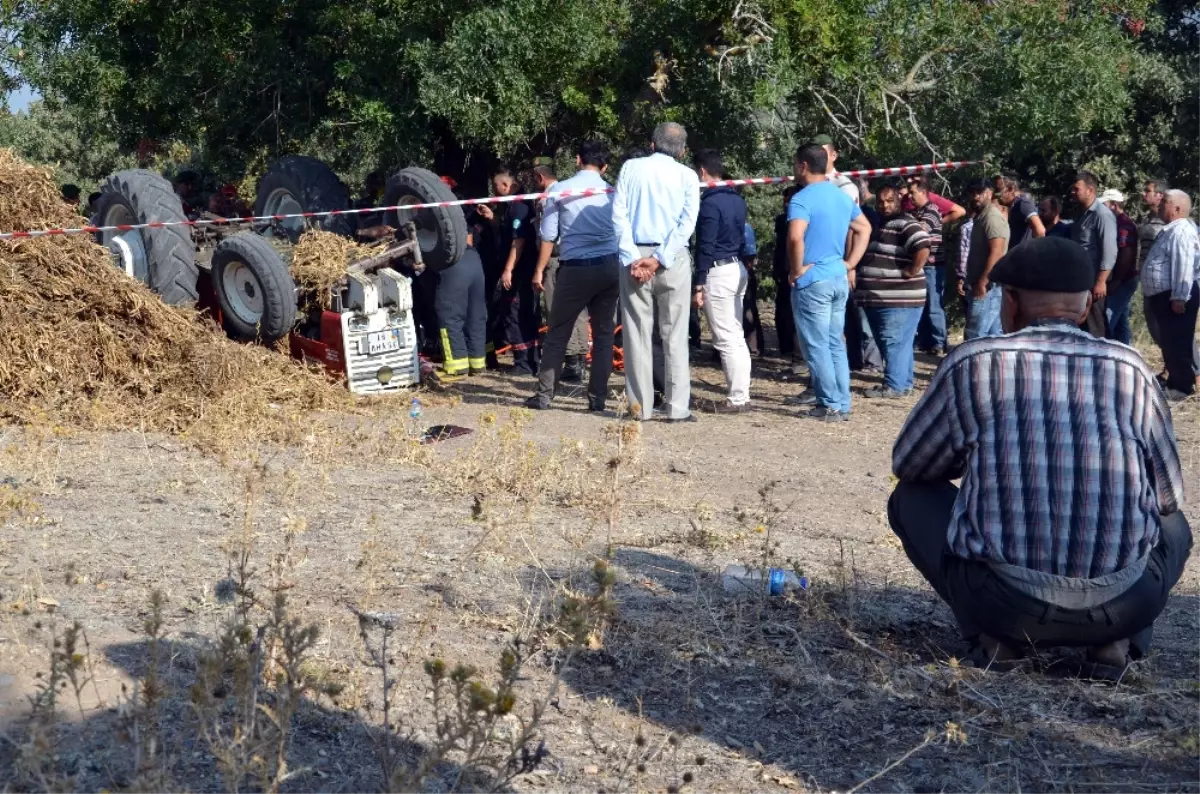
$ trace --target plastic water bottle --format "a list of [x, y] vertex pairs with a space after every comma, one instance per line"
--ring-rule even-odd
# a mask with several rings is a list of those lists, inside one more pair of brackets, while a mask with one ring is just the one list
[[424, 430], [421, 426], [421, 421], [423, 413], [421, 403], [418, 398], [414, 397], [411, 402], [409, 414], [410, 420], [408, 433], [411, 439], [416, 440], [421, 438], [424, 434]]
[[798, 576], [792, 571], [775, 568], [749, 568], [739, 565], [728, 565], [720, 576], [724, 590], [733, 593], [765, 593], [770, 596], [779, 596], [790, 590], [807, 590], [809, 586], [808, 577]]

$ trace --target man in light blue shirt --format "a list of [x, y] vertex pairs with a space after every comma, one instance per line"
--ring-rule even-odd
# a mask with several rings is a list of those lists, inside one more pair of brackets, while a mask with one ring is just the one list
[[589, 411], [603, 413], [613, 364], [613, 346], [621, 270], [612, 219], [612, 202], [602, 175], [607, 169], [610, 154], [606, 145], [599, 141], [585, 141], [580, 146], [577, 159], [578, 173], [569, 179], [554, 184], [548, 192], [571, 192], [580, 194], [547, 199], [543, 210], [540, 231], [542, 242], [533, 282], [534, 289], [541, 289], [547, 265], [556, 242], [560, 250], [554, 297], [549, 304], [548, 332], [544, 342], [537, 391], [525, 404], [537, 410], [549, 408], [562, 372], [569, 341], [579, 318], [585, 310], [590, 316], [593, 328], [594, 344], [589, 387]]
[[696, 421], [690, 411], [690, 373], [688, 357], [688, 320], [691, 291], [691, 261], [687, 243], [695, 229], [700, 203], [700, 187], [696, 172], [679, 162], [686, 149], [687, 131], [677, 123], [663, 123], [656, 128], [652, 137], [653, 155], [627, 161], [621, 169], [613, 202], [613, 221], [621, 261], [620, 297], [623, 314], [626, 389], [632, 415], [641, 421], [650, 418], [653, 407], [653, 340], [657, 308], [664, 359], [664, 408], [669, 422]]
[[[811, 373], [811, 392], [800, 395], [795, 403], [812, 406], [805, 416], [829, 422], [847, 421], [850, 411], [849, 366], [843, 334], [849, 285], [848, 272], [852, 272], [865, 252], [871, 235], [871, 226], [855, 202], [828, 179], [828, 154], [818, 142], [800, 147], [796, 154], [795, 175], [797, 184], [805, 186], [789, 201], [788, 214], [789, 284], [792, 291], [792, 304], [797, 334]], [[853, 245], [850, 251], [845, 251], [848, 234]]]

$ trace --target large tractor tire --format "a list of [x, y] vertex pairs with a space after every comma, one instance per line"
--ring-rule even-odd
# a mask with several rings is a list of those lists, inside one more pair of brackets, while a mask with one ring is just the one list
[[263, 238], [251, 232], [241, 232], [225, 239], [214, 249], [212, 260], [212, 284], [225, 329], [232, 338], [242, 341], [254, 340], [269, 346], [288, 334], [296, 320], [296, 288], [288, 267], [274, 248]]
[[[457, 263], [465, 251], [467, 228], [465, 217], [460, 206], [427, 208], [413, 211], [401, 210], [389, 213], [385, 223], [398, 228], [411, 220], [416, 224], [417, 236], [426, 270], [431, 273], [440, 271]], [[384, 206], [448, 202], [456, 201], [456, 197], [437, 175], [427, 170], [413, 167], [401, 170], [391, 176], [385, 185]]]
[[[113, 252], [120, 267], [159, 295], [165, 303], [175, 305], [191, 303], [197, 300], [198, 267], [195, 260], [195, 250], [188, 226], [178, 226], [97, 233], [96, 240]], [[129, 225], [153, 222], [183, 222], [187, 220], [180, 200], [167, 180], [152, 171], [134, 169], [119, 172], [109, 177], [101, 187], [101, 197], [97, 200], [92, 223], [97, 226]]]
[[[348, 209], [350, 205], [349, 190], [328, 165], [315, 158], [297, 155], [283, 158], [273, 165], [259, 182], [254, 209], [255, 216], [283, 215], [307, 212], [325, 212]], [[307, 228], [318, 228], [344, 236], [353, 236], [356, 227], [354, 216], [338, 215], [328, 215], [313, 219], [296, 218], [279, 221], [276, 225], [293, 244]]]

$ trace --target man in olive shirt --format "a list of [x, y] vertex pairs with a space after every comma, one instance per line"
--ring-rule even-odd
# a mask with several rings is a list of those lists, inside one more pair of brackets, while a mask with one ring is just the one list
[[1080, 170], [1077, 174], [1072, 190], [1074, 197], [1083, 210], [1071, 229], [1071, 239], [1083, 247], [1096, 268], [1097, 277], [1093, 292], [1093, 303], [1086, 319], [1081, 327], [1097, 338], [1105, 338], [1107, 334], [1106, 298], [1109, 278], [1117, 259], [1117, 225], [1116, 218], [1108, 207], [1098, 199], [1098, 179], [1093, 173]]
[[964, 340], [1001, 335], [1001, 292], [989, 279], [992, 268], [1007, 253], [1010, 237], [1010, 225], [993, 201], [993, 188], [989, 183], [977, 182], [968, 188], [968, 199], [972, 209], [976, 214], [972, 229], [966, 271], [966, 289], [968, 302], [967, 321]]

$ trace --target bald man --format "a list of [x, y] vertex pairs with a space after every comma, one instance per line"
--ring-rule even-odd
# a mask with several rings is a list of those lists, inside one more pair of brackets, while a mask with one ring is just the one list
[[1141, 282], [1147, 317], [1153, 316], [1156, 340], [1162, 351], [1167, 372], [1166, 385], [1168, 398], [1175, 400], [1185, 399], [1195, 392], [1195, 376], [1193, 366], [1193, 343], [1200, 300], [1200, 236], [1190, 218], [1192, 203], [1190, 197], [1181, 190], [1168, 190], [1158, 207], [1159, 216], [1165, 224], [1146, 258], [1141, 275]]

